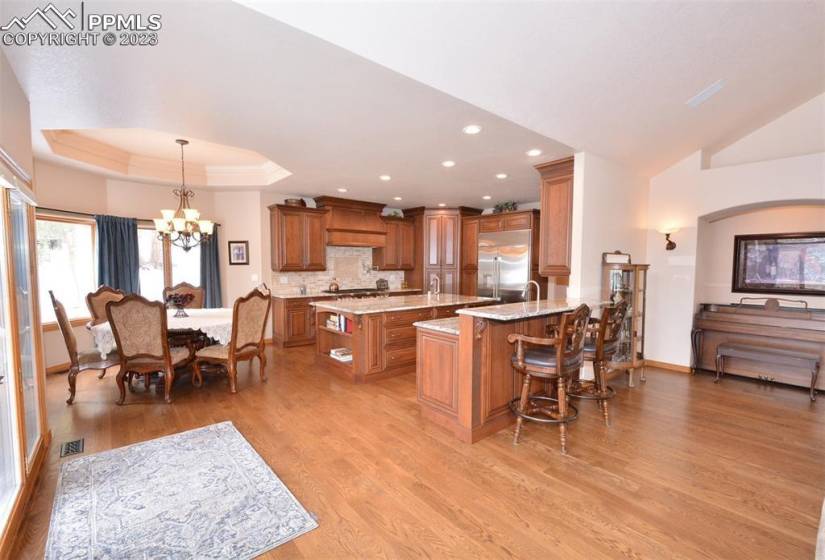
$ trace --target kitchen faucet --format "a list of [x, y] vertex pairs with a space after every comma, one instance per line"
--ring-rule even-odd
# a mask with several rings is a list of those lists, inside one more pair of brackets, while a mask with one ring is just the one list
[[[432, 276], [430, 284], [430, 293], [437, 295], [441, 294], [440, 293], [440, 277], [436, 275]], [[435, 290], [433, 290], [433, 283], [435, 283]]]
[[522, 292], [522, 295], [526, 297], [526, 301], [530, 302], [529, 301], [530, 285], [533, 284], [536, 286], [536, 291], [537, 301], [541, 300], [540, 287], [539, 283], [534, 280], [531, 280], [526, 283]]

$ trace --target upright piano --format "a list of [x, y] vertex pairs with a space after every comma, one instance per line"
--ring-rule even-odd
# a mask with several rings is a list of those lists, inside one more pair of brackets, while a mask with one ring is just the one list
[[[742, 298], [739, 303], [729, 304], [702, 303], [694, 317], [692, 336], [692, 369], [714, 370], [718, 345], [725, 342], [744, 344], [762, 347], [802, 351], [819, 354], [825, 364], [825, 309], [809, 309], [805, 301], [770, 298]], [[732, 358], [725, 361], [724, 372], [805, 387], [811, 386], [811, 371], [805, 369]], [[816, 384], [816, 389], [825, 390], [825, 375], [820, 375]]]

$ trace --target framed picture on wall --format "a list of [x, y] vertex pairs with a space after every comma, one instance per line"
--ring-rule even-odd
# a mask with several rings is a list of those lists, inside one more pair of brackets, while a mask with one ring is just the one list
[[732, 292], [804, 295], [825, 295], [825, 231], [805, 233], [738, 235], [734, 237], [734, 255]]
[[248, 241], [228, 241], [229, 265], [249, 265], [249, 246]]

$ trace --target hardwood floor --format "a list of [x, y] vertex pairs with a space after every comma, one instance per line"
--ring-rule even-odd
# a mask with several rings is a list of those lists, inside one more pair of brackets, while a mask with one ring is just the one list
[[50, 375], [47, 386], [49, 416], [54, 442], [18, 543], [16, 558], [42, 558], [59, 464], [58, 443], [84, 436], [88, 454], [225, 420], [232, 421], [304, 505], [318, 516], [320, 527], [266, 555], [272, 558], [484, 558], [700, 558], [749, 559], [812, 558], [825, 480], [825, 402], [810, 403], [806, 390], [766, 386], [729, 377], [716, 386], [709, 375], [695, 376], [648, 368], [647, 382], [630, 391], [621, 378], [612, 382], [619, 394], [611, 403], [611, 428], [605, 428], [595, 403], [579, 402], [580, 417], [569, 429], [569, 456], [560, 455], [556, 428], [526, 424], [520, 446], [512, 447], [512, 428], [470, 446], [420, 418], [413, 373], [367, 385], [350, 385], [313, 365], [313, 347], [269, 351], [269, 382], [261, 385], [256, 367], [240, 366], [238, 395], [230, 395], [224, 378], [208, 379], [203, 389], [192, 389], [186, 377], [174, 390], [175, 403], [167, 406], [158, 394], [129, 393], [126, 406], [116, 407], [117, 390], [112, 373], [99, 382], [94, 374], [80, 375], [75, 406], [66, 406], [66, 376]]

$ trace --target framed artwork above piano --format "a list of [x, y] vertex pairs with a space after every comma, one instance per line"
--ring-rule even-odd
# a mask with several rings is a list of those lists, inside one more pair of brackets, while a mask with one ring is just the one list
[[825, 296], [825, 232], [736, 235], [734, 239], [734, 257], [732, 287], [733, 292], [747, 293]]

